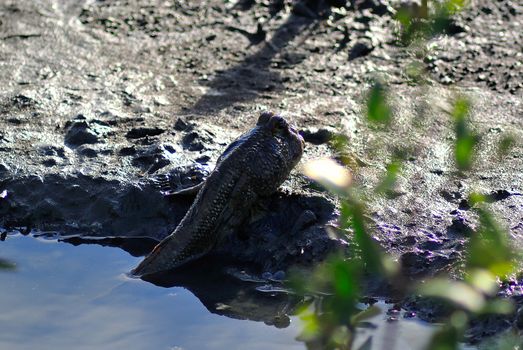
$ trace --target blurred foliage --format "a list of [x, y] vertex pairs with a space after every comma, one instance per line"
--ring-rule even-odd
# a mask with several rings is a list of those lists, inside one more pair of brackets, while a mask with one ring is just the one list
[[474, 155], [474, 150], [480, 138], [470, 129], [468, 117], [470, 110], [470, 103], [465, 97], [458, 97], [454, 103], [451, 113], [454, 121], [456, 141], [454, 147], [454, 154], [457, 167], [461, 170], [467, 170], [471, 168]]
[[344, 167], [338, 164], [334, 160], [328, 159], [319, 159], [310, 162], [305, 165], [303, 170], [304, 174], [311, 178], [315, 179], [323, 186], [327, 189], [336, 194], [343, 196], [347, 193], [346, 191], [352, 181], [352, 177], [349, 171]]
[[388, 276], [393, 275], [396, 271], [396, 267], [393, 262], [382, 250], [377, 243], [373, 240], [368, 227], [366, 212], [363, 202], [356, 197], [352, 192], [350, 195], [342, 201], [340, 211], [340, 223], [341, 229], [345, 231], [352, 230], [347, 236], [347, 240], [351, 243], [351, 249], [353, 253], [350, 263], [358, 266], [367, 272], [377, 274], [381, 276]]
[[523, 336], [520, 334], [516, 334], [518, 333], [514, 331], [502, 336], [491, 339], [484, 344], [479, 347], [480, 350], [521, 350], [523, 347]]
[[307, 344], [309, 349], [352, 349], [356, 328], [364, 325], [367, 320], [379, 314], [380, 310], [376, 307], [363, 307], [360, 302], [361, 294], [361, 281], [364, 270], [361, 259], [352, 259], [339, 255], [335, 255], [316, 268], [312, 275], [295, 273], [291, 275], [291, 287], [300, 294], [309, 297], [309, 301], [305, 303], [299, 311], [300, 318], [304, 329], [298, 338]]
[[429, 350], [457, 349], [470, 318], [474, 315], [493, 314], [510, 314], [514, 312], [514, 306], [511, 300], [496, 298], [499, 288], [499, 279], [505, 279], [518, 268], [516, 251], [510, 244], [506, 230], [497, 223], [492, 214], [484, 205], [487, 197], [473, 192], [469, 199], [478, 215], [479, 226], [471, 236], [466, 250], [467, 256], [465, 263], [465, 275], [463, 281], [454, 281], [442, 278], [433, 279], [421, 285], [417, 290], [421, 295], [438, 298], [452, 305], [455, 311], [442, 329], [433, 336]]
[[457, 350], [460, 348], [459, 343], [461, 340], [462, 336], [465, 331], [468, 319], [465, 313], [461, 311], [457, 311], [450, 317], [449, 322], [443, 326], [440, 330], [435, 333], [427, 349], [428, 350]]
[[333, 256], [315, 270], [312, 276], [299, 276], [303, 280], [298, 280], [294, 276], [293, 285], [306, 286], [306, 290], [301, 289], [301, 293], [314, 294], [313, 303], [304, 305], [300, 313], [300, 317], [305, 327], [299, 339], [311, 344], [315, 344], [323, 349], [349, 349], [353, 339], [353, 332], [357, 321], [352, 317], [362, 311], [358, 306], [358, 301], [360, 294], [360, 279], [361, 271], [356, 264], [347, 263], [342, 256]]
[[368, 226], [365, 207], [363, 203], [352, 189], [350, 184], [346, 185], [343, 191], [337, 186], [332, 185], [338, 181], [336, 176], [328, 180], [328, 176], [337, 172], [332, 170], [326, 171], [323, 163], [313, 162], [305, 170], [305, 174], [340, 196], [342, 200], [340, 211], [340, 228], [334, 233], [351, 243], [351, 257], [341, 254], [330, 257], [327, 261], [316, 268], [311, 275], [304, 275], [296, 272], [291, 275], [291, 287], [297, 294], [312, 297], [312, 302], [305, 304], [299, 312], [304, 328], [299, 338], [307, 344], [309, 349], [352, 349], [356, 327], [369, 318], [374, 316], [380, 312], [377, 307], [362, 308], [360, 301], [362, 295], [361, 282], [364, 274], [372, 274], [387, 278], [394, 275], [397, 271], [397, 267], [391, 258], [387, 256], [372, 238]]
[[14, 270], [16, 266], [14, 264], [7, 260], [0, 258], [0, 270]]
[[422, 61], [417, 60], [413, 61], [408, 64], [405, 70], [405, 74], [408, 79], [409, 82], [414, 83], [418, 83], [425, 82], [425, 76], [426, 70], [425, 66]]
[[[450, 308], [449, 317], [433, 336], [427, 350], [457, 350], [471, 319], [488, 314], [509, 314], [514, 312], [514, 305], [510, 300], [498, 298], [500, 282], [512, 276], [517, 270], [518, 253], [511, 245], [506, 229], [497, 222], [488, 208], [488, 196], [472, 192], [468, 202], [477, 215], [478, 225], [470, 235], [461, 265], [462, 279], [458, 280], [440, 276], [416, 282], [405, 278], [399, 265], [374, 240], [364, 198], [352, 182], [350, 173], [340, 169], [341, 165], [324, 161], [311, 164], [305, 174], [338, 196], [340, 200], [339, 226], [332, 230], [332, 234], [349, 242], [350, 252], [340, 252], [319, 266], [310, 274], [291, 273], [291, 286], [296, 293], [305, 297], [306, 301], [300, 311], [300, 317], [304, 326], [300, 339], [306, 343], [309, 349], [353, 349], [355, 329], [380, 312], [377, 307], [366, 307], [362, 304], [363, 282], [366, 277], [379, 278], [392, 287], [399, 298], [414, 294], [425, 298], [438, 299]], [[396, 17], [402, 28], [400, 39], [407, 44], [423, 42], [432, 37], [452, 30], [452, 16], [464, 8], [467, 0], [448, 0], [434, 1], [422, 0], [420, 5], [411, 2], [397, 10]], [[479, 137], [474, 131], [470, 121], [471, 102], [463, 96], [457, 96], [452, 102], [452, 108], [448, 113], [453, 123], [455, 136], [453, 146], [455, 165], [459, 171], [471, 170], [474, 165], [474, 156], [479, 145]], [[381, 132], [392, 132], [393, 114], [388, 102], [388, 90], [385, 82], [375, 81], [367, 94], [365, 119], [370, 127], [379, 127]], [[413, 148], [406, 144], [403, 150], [392, 154], [383, 177], [374, 188], [374, 192], [392, 198], [401, 170]], [[357, 170], [358, 163], [348, 150], [349, 140], [345, 135], [338, 135], [330, 142], [342, 164]], [[421, 82], [425, 73], [422, 62], [415, 62], [407, 67], [406, 76], [412, 81]], [[498, 156], [506, 156], [515, 144], [515, 139], [507, 134], [498, 144]], [[520, 344], [522, 339], [516, 337], [499, 340], [492, 349], [515, 349], [514, 344]], [[360, 349], [370, 349], [370, 343], [366, 342]], [[420, 59], [427, 52], [421, 50]]]
[[[448, 320], [432, 337], [428, 349], [433, 350], [457, 349], [471, 318], [487, 314], [508, 314], [514, 312], [514, 306], [510, 300], [496, 298], [499, 288], [499, 279], [503, 280], [516, 271], [516, 252], [511, 246], [505, 229], [499, 225], [487, 207], [488, 196], [475, 193], [470, 194], [469, 202], [478, 217], [478, 226], [470, 236], [463, 265], [463, 280], [457, 281], [442, 277], [428, 279], [416, 287], [414, 282], [406, 283], [400, 267], [382, 249], [373, 238], [364, 200], [352, 182], [350, 174], [334, 161], [321, 161], [308, 163], [305, 174], [340, 197], [340, 209], [339, 226], [334, 233], [350, 243], [350, 255], [338, 254], [314, 270], [312, 276], [293, 274], [292, 287], [296, 293], [306, 297], [308, 301], [300, 310], [300, 317], [305, 327], [300, 337], [310, 349], [352, 349], [356, 328], [365, 320], [379, 312], [376, 307], [362, 308], [361, 300], [363, 292], [361, 286], [365, 276], [379, 277], [395, 288], [396, 292], [405, 296], [414, 293], [424, 297], [436, 298], [449, 305], [452, 311]], [[457, 167], [461, 170], [470, 169], [478, 139], [470, 127], [468, 117], [471, 103], [463, 97], [457, 97], [453, 103], [452, 109], [449, 113], [454, 123], [455, 133], [454, 151]], [[367, 120], [369, 124], [387, 126], [392, 122], [390, 108], [387, 103], [386, 90], [380, 83], [373, 86], [368, 96]], [[378, 193], [391, 194], [400, 175], [403, 161], [408, 158], [409, 153], [408, 146], [403, 150], [393, 152], [391, 162], [387, 165], [385, 174], [374, 190]], [[341, 135], [332, 140], [332, 146], [340, 153], [346, 152], [348, 138]]]
[[420, 4], [413, 2], [404, 3], [396, 10], [395, 18], [401, 25], [401, 32], [399, 38], [401, 42], [408, 45], [416, 41], [426, 40], [437, 35], [451, 32], [453, 28], [452, 16], [463, 9], [468, 1], [464, 0], [456, 0], [434, 1], [422, 0]]
[[392, 115], [391, 110], [386, 100], [386, 90], [383, 84], [379, 82], [375, 82], [370, 90], [369, 95], [367, 101], [367, 119], [372, 123], [385, 125], [389, 123]]
[[500, 227], [489, 211], [482, 206], [476, 209], [478, 213], [480, 225], [477, 231], [472, 236], [469, 242], [467, 262], [467, 267], [483, 269], [490, 272], [495, 276], [503, 279], [515, 271], [516, 267], [514, 263], [516, 255], [509, 243], [506, 230]]
[[498, 157], [502, 158], [509, 154], [510, 152], [514, 147], [516, 143], [516, 140], [514, 136], [510, 135], [505, 135], [501, 140], [499, 143], [498, 148]]
[[396, 193], [394, 189], [399, 175], [401, 170], [402, 163], [398, 160], [395, 160], [387, 165], [386, 170], [386, 175], [378, 185], [376, 188], [376, 192], [384, 194], [390, 198], [396, 197]]

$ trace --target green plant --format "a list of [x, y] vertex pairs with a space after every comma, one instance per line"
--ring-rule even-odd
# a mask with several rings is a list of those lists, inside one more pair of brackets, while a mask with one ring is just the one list
[[401, 24], [401, 30], [399, 38], [402, 43], [409, 45], [416, 41], [424, 41], [439, 34], [447, 33], [451, 27], [452, 23], [452, 16], [463, 9], [467, 5], [467, 0], [454, 0], [434, 1], [422, 0], [420, 6], [415, 2], [409, 2], [397, 9], [395, 19]]
[[[404, 296], [415, 294], [427, 298], [436, 298], [450, 307], [449, 317], [432, 338], [428, 350], [457, 350], [471, 319], [482, 315], [493, 314], [508, 314], [514, 312], [514, 306], [510, 300], [498, 298], [499, 283], [517, 271], [519, 254], [510, 244], [506, 229], [499, 224], [490, 210], [485, 196], [472, 193], [468, 202], [477, 215], [479, 225], [470, 235], [461, 266], [455, 270], [462, 273], [460, 279], [441, 276], [420, 282], [405, 280], [400, 266], [374, 241], [366, 209], [367, 199], [352, 181], [352, 176], [345, 166], [355, 167], [354, 157], [347, 151], [348, 137], [339, 134], [332, 140], [332, 146], [337, 152], [341, 165], [329, 159], [309, 163], [304, 169], [304, 173], [340, 198], [339, 228], [331, 232], [350, 242], [350, 252], [340, 252], [315, 269], [310, 277], [294, 273], [292, 286], [297, 293], [306, 297], [307, 301], [301, 309], [300, 316], [304, 324], [304, 331], [301, 337], [311, 349], [352, 349], [355, 331], [361, 322], [380, 311], [373, 307], [362, 308], [362, 283], [368, 275], [378, 276], [394, 287], [397, 293]], [[451, 16], [464, 8], [466, 0], [422, 1], [419, 7], [399, 8], [395, 16], [402, 28], [399, 39], [408, 45], [423, 43], [433, 36], [446, 32], [452, 21]], [[479, 146], [479, 137], [470, 122], [471, 102], [464, 96], [457, 96], [452, 101], [452, 107], [448, 113], [454, 127], [453, 154], [458, 176], [465, 176], [474, 166], [475, 155]], [[393, 114], [388, 102], [388, 89], [385, 82], [374, 82], [367, 95], [365, 119], [368, 123], [370, 132], [380, 133], [393, 132]], [[394, 197], [394, 188], [409, 155], [407, 151], [393, 154], [382, 179], [372, 191], [379, 196]], [[514, 137], [507, 135], [500, 140], [497, 156], [504, 157], [516, 143]], [[509, 337], [499, 341], [494, 349], [517, 349], [507, 347], [518, 342]], [[423, 73], [418, 64], [415, 76]]]
[[[447, 277], [439, 277], [419, 283], [406, 284], [399, 267], [373, 240], [363, 197], [351, 181], [351, 175], [345, 167], [331, 160], [322, 160], [309, 163], [304, 169], [305, 174], [328, 189], [340, 198], [340, 209], [339, 228], [335, 233], [350, 242], [350, 254], [341, 253], [331, 258], [315, 270], [311, 278], [295, 278], [293, 285], [295, 291], [310, 299], [301, 310], [301, 317], [305, 325], [301, 339], [312, 345], [311, 348], [332, 349], [352, 349], [355, 330], [361, 321], [378, 312], [377, 308], [362, 309], [360, 302], [362, 295], [361, 285], [365, 275], [371, 274], [387, 280], [401, 294], [415, 293], [425, 297], [438, 298], [449, 305], [452, 311], [447, 321], [433, 337], [429, 346], [430, 350], [458, 349], [459, 344], [471, 318], [488, 314], [508, 314], [513, 312], [513, 304], [508, 300], [496, 298], [499, 287], [498, 281], [505, 279], [518, 269], [516, 262], [519, 255], [510, 244], [506, 231], [496, 220], [488, 209], [485, 196], [473, 193], [468, 201], [478, 216], [479, 225], [469, 239], [462, 271], [462, 280], [454, 280]], [[472, 133], [467, 116], [470, 106], [469, 101], [460, 96], [455, 101], [451, 114], [456, 132], [454, 151], [457, 167], [461, 170], [470, 169], [477, 142], [470, 142], [477, 137]], [[401, 160], [395, 160], [388, 165], [384, 177], [375, 188], [375, 193], [387, 194], [394, 185], [401, 170]], [[337, 137], [333, 143], [334, 147], [346, 147], [345, 137]], [[386, 104], [384, 95], [382, 101], [376, 102], [371, 93], [367, 104]], [[369, 118], [369, 122], [375, 123], [376, 117]], [[389, 111], [390, 107], [381, 107], [382, 111]]]
[[0, 258], [0, 270], [13, 270], [15, 269], [15, 265], [9, 261], [4, 259]]

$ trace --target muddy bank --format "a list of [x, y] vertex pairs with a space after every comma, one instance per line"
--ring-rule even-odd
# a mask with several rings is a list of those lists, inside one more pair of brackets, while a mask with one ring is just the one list
[[[144, 238], [144, 246], [152, 249], [151, 242], [158, 242], [172, 232], [184, 216], [194, 197], [181, 195], [169, 196], [163, 195], [156, 178], [149, 183], [125, 183], [114, 180], [110, 181], [101, 177], [94, 178], [81, 174], [62, 176], [57, 174], [43, 177], [31, 176], [1, 182], [5, 195], [0, 202], [3, 228], [18, 228], [25, 232], [63, 239], [72, 243], [96, 243], [134, 247], [133, 241]], [[241, 261], [254, 264], [266, 271], [286, 270], [294, 264], [302, 263], [309, 266], [324, 259], [332, 251], [343, 246], [343, 242], [336, 242], [330, 239], [325, 229], [326, 224], [335, 224], [335, 203], [318, 195], [297, 191], [293, 193], [281, 192], [259, 203], [261, 208], [236, 237], [232, 237], [218, 248], [218, 252]], [[131, 253], [137, 248], [128, 248]]]

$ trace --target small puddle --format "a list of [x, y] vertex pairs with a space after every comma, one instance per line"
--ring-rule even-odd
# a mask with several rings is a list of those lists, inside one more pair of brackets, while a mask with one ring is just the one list
[[2, 292], [0, 299], [0, 349], [20, 350], [32, 349], [204, 349], [304, 349], [304, 345], [294, 340], [300, 328], [295, 322], [283, 329], [268, 326], [261, 322], [243, 321], [211, 314], [194, 295], [187, 290], [179, 287], [162, 288], [140, 280], [129, 279], [124, 275], [142, 259], [131, 256], [119, 249], [90, 245], [73, 246], [66, 243], [20, 236], [7, 236], [6, 242], [0, 242], [0, 256], [18, 264], [15, 272], [0, 272], [0, 284]]
[[[100, 246], [94, 244], [75, 246], [54, 240], [16, 235], [9, 235], [5, 242], [0, 242], [0, 257], [16, 263], [16, 271], [0, 271], [0, 284], [2, 293], [0, 299], [0, 326], [0, 349], [20, 350], [25, 349], [164, 349], [168, 350], [195, 349], [305, 349], [305, 345], [296, 340], [301, 328], [297, 317], [292, 316], [290, 324], [284, 328], [279, 328], [260, 322], [236, 319], [211, 313], [203, 302], [187, 289], [179, 287], [162, 288], [143, 281], [128, 278], [125, 274], [141, 260], [120, 249]], [[382, 349], [422, 350], [436, 327], [414, 320], [401, 318], [394, 322], [386, 322], [386, 315], [382, 314], [369, 321], [376, 326], [358, 329], [358, 343], [363, 344], [372, 336], [372, 349]], [[250, 298], [252, 313], [260, 312], [255, 299]], [[240, 306], [233, 305], [215, 305], [215, 310]], [[246, 301], [242, 300], [241, 307], [245, 307]], [[385, 310], [388, 305], [380, 304]], [[210, 284], [207, 290], [214, 288]]]

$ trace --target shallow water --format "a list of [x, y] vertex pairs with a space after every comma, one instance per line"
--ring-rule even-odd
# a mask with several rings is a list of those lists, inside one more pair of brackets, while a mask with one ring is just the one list
[[[16, 263], [17, 270], [0, 272], [1, 297], [0, 302], [0, 349], [20, 350], [25, 349], [208, 349], [305, 349], [305, 345], [295, 339], [301, 330], [298, 319], [292, 316], [290, 326], [280, 329], [260, 322], [233, 319], [211, 313], [188, 289], [177, 287], [164, 288], [139, 280], [127, 278], [125, 274], [141, 260], [120, 249], [95, 245], [85, 245], [75, 246], [53, 240], [16, 235], [8, 236], [6, 242], [0, 242], [0, 256]], [[372, 335], [372, 349], [391, 349], [415, 350], [424, 348], [435, 327], [413, 320], [407, 320], [400, 318], [400, 322], [385, 322], [385, 315], [380, 315], [371, 320], [378, 328], [360, 329], [357, 343], [362, 344]]]
[[90, 245], [73, 246], [65, 243], [22, 236], [9, 236], [5, 242], [0, 242], [0, 256], [16, 263], [17, 272], [0, 272], [0, 283], [2, 294], [0, 301], [0, 349], [22, 350], [27, 349], [182, 349], [304, 349], [303, 345], [294, 340], [299, 330], [294, 321], [288, 328], [280, 329], [258, 322], [237, 320], [209, 313], [196, 297], [182, 287], [162, 288], [140, 280], [128, 279], [124, 274], [140, 260], [119, 249]]

